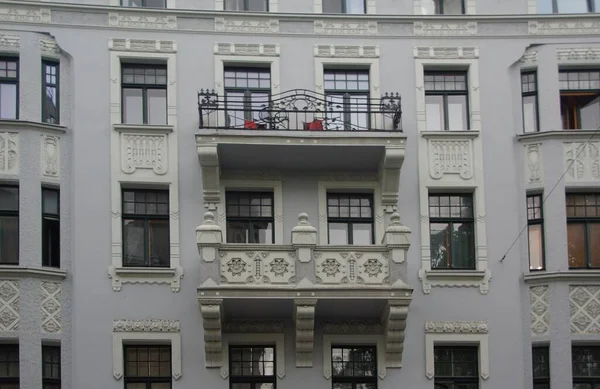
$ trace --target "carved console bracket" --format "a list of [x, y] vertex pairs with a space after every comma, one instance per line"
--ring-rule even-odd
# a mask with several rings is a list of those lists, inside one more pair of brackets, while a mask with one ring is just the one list
[[381, 196], [381, 204], [386, 213], [391, 213], [397, 210], [399, 184], [400, 172], [404, 160], [405, 152], [405, 145], [403, 140], [403, 144], [400, 146], [387, 146], [380, 166]]
[[300, 299], [294, 301], [295, 307], [294, 312], [296, 327], [296, 367], [312, 367], [313, 364], [312, 359], [314, 340], [314, 326], [316, 299]]
[[391, 224], [386, 230], [383, 242], [389, 249], [391, 256], [391, 260], [395, 263], [403, 264], [406, 260], [406, 254], [410, 246], [410, 238], [411, 232], [410, 228], [401, 224], [400, 219], [400, 215], [397, 213], [393, 213], [390, 218]]
[[222, 242], [222, 228], [216, 224], [214, 214], [211, 212], [206, 212], [204, 216], [204, 223], [196, 228], [197, 244], [199, 253], [205, 262], [214, 262], [217, 256], [218, 249]]
[[384, 310], [382, 320], [385, 336], [386, 367], [391, 368], [397, 368], [402, 367], [402, 357], [403, 353], [406, 323], [408, 312], [408, 306], [405, 301], [401, 303], [392, 300], [389, 301]]
[[215, 211], [220, 201], [220, 173], [218, 153], [216, 144], [203, 144], [197, 146], [198, 157], [202, 171], [203, 195], [205, 208], [211, 211]]
[[200, 299], [199, 301], [201, 314], [203, 322], [205, 349], [205, 368], [222, 367], [222, 299]]

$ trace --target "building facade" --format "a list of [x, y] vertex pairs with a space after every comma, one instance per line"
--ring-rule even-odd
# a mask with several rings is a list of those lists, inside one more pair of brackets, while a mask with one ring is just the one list
[[379, 389], [394, 388], [559, 388], [594, 389], [600, 385], [600, 87], [600, 1], [588, 0], [73, 0], [58, 2], [0, 1], [0, 388], [253, 389], [290, 388]]

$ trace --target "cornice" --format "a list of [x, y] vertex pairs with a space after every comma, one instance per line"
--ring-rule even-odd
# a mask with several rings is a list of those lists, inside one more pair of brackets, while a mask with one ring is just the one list
[[547, 139], [568, 140], [586, 140], [591, 139], [592, 135], [596, 134], [594, 138], [600, 139], [600, 133], [596, 130], [550, 130], [552, 131], [547, 131], [523, 134], [517, 136], [517, 141], [522, 142], [533, 140], [543, 140]]
[[35, 130], [52, 132], [59, 133], [66, 133], [67, 128], [63, 126], [48, 124], [40, 122], [29, 121], [23, 120], [0, 120], [0, 131], [8, 131], [17, 129], [28, 130]]
[[596, 282], [600, 281], [600, 270], [570, 270], [568, 271], [549, 271], [551, 272], [544, 271], [527, 273], [523, 275], [523, 281], [530, 284], [539, 283], [559, 281], [573, 281], [580, 282], [585, 281]]
[[180, 332], [180, 324], [179, 320], [149, 319], [134, 320], [126, 319], [119, 319], [117, 320], [113, 320], [113, 332]]
[[0, 278], [24, 278], [29, 277], [45, 279], [52, 279], [61, 280], [66, 278], [67, 272], [63, 270], [51, 268], [35, 267], [12, 266], [6, 265], [2, 265], [0, 268]]
[[421, 136], [424, 138], [433, 138], [437, 139], [442, 138], [458, 138], [462, 139], [467, 138], [476, 138], [480, 136], [480, 131], [474, 130], [468, 131], [420, 131]]

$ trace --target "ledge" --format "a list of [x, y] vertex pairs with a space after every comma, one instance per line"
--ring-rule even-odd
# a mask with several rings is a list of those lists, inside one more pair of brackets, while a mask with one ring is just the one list
[[61, 280], [66, 278], [67, 272], [63, 270], [53, 268], [41, 267], [24, 267], [5, 265], [0, 265], [0, 277], [16, 277], [21, 278], [30, 277], [46, 279], [57, 279]]
[[489, 289], [489, 282], [491, 278], [491, 272], [488, 270], [459, 270], [455, 271], [451, 270], [431, 270], [421, 269], [419, 272], [419, 278], [422, 282], [423, 292], [427, 294], [431, 293], [431, 287], [479, 287], [481, 294], [487, 294]]
[[27, 129], [43, 131], [49, 131], [59, 133], [66, 133], [66, 127], [57, 125], [49, 124], [41, 122], [28, 121], [24, 120], [0, 120], [0, 130], [22, 129], [27, 130]]
[[169, 277], [173, 276], [176, 272], [176, 268], [154, 268], [132, 267], [120, 267], [115, 269], [116, 274], [121, 275], [149, 276], [154, 276], [161, 277], [159, 276]]
[[421, 136], [424, 138], [438, 138], [442, 137], [455, 138], [477, 138], [480, 134], [480, 130], [470, 130], [466, 131], [420, 131]]
[[114, 124], [113, 127], [114, 130], [120, 132], [130, 132], [134, 133], [138, 132], [143, 133], [158, 133], [162, 134], [169, 133], [173, 132], [175, 126], [171, 125], [156, 125], [134, 124]]
[[529, 133], [525, 134], [517, 135], [517, 140], [520, 141], [538, 140], [551, 139], [583, 139], [587, 140], [591, 138], [595, 133], [599, 140], [600, 138], [600, 133], [598, 133], [598, 130], [552, 130], [548, 131]]
[[549, 272], [545, 271], [527, 273], [522, 276], [525, 283], [534, 283], [556, 281], [592, 281], [596, 282], [600, 281], [600, 270], [572, 270], [568, 271], [553, 271]]
[[123, 284], [148, 284], [152, 285], [159, 284], [166, 284], [170, 285], [173, 292], [178, 292], [180, 289], [180, 281], [183, 276], [183, 268], [179, 267], [169, 268], [157, 268], [135, 267], [120, 267], [110, 266], [108, 270], [108, 275], [112, 280], [112, 284], [113, 290], [117, 292], [121, 290]]

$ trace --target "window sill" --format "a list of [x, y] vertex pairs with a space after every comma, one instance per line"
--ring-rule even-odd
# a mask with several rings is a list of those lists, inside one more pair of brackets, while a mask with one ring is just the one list
[[526, 133], [517, 135], [517, 141], [523, 141], [549, 139], [562, 139], [566, 138], [571, 139], [582, 139], [587, 140], [598, 131], [596, 130], [555, 130], [536, 132]]
[[10, 277], [21, 278], [30, 277], [46, 279], [56, 279], [61, 280], [66, 278], [67, 272], [56, 268], [42, 267], [21, 267], [17, 265], [0, 265], [0, 277]]
[[600, 281], [600, 269], [596, 270], [580, 270], [558, 271], [541, 271], [526, 273], [522, 276], [525, 283], [535, 283], [555, 281], [592, 281], [596, 282]]
[[491, 278], [491, 274], [489, 270], [437, 270], [421, 269], [419, 272], [419, 278], [422, 282], [423, 286], [423, 290], [425, 294], [431, 293], [431, 287], [478, 287], [481, 294], [487, 294], [489, 289], [489, 282]]
[[140, 267], [120, 267], [110, 266], [107, 273], [112, 280], [112, 286], [114, 291], [120, 291], [122, 287], [122, 284], [147, 284], [151, 285], [158, 284], [170, 284], [172, 292], [178, 292], [180, 289], [180, 280], [183, 276], [183, 269], [180, 267], [162, 268]]
[[114, 124], [113, 127], [114, 130], [120, 132], [125, 132], [134, 133], [138, 132], [149, 133], [157, 133], [161, 134], [172, 133], [174, 129], [174, 125], [159, 125], [137, 124]]
[[10, 130], [17, 129], [22, 129], [26, 130], [29, 129], [33, 130], [50, 131], [58, 133], [66, 133], [66, 127], [58, 125], [45, 123], [41, 122], [28, 121], [24, 120], [8, 120], [0, 119], [0, 131]]
[[430, 131], [424, 130], [419, 132], [422, 137], [426, 138], [433, 137], [431, 138], [447, 137], [452, 138], [450, 137], [463, 138], [476, 138], [480, 136], [480, 131], [476, 130], [458, 131]]

